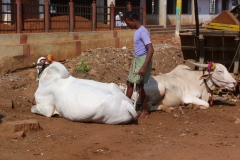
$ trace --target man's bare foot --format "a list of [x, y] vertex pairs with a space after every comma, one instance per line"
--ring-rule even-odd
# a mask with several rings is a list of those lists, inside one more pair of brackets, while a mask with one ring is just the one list
[[138, 118], [149, 118], [149, 113], [147, 112], [142, 112], [138, 114]]

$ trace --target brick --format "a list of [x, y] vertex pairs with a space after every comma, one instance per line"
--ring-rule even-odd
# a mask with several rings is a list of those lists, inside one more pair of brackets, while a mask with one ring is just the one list
[[0, 103], [1, 101], [0, 106], [0, 107], [5, 108], [12, 108], [12, 100], [10, 99], [8, 99], [0, 97]]
[[7, 122], [3, 124], [3, 129], [4, 131], [9, 133], [13, 133], [17, 132], [22, 131], [25, 133], [30, 132], [35, 132], [41, 130], [42, 130], [42, 128], [37, 120], [31, 119], [27, 120], [21, 120], [17, 121]]

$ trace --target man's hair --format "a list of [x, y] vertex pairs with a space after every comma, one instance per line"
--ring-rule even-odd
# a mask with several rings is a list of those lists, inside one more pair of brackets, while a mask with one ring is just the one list
[[135, 13], [131, 11], [128, 12], [127, 11], [125, 15], [124, 18], [125, 19], [127, 18], [132, 21], [133, 19], [138, 20], [139, 20], [139, 16]]

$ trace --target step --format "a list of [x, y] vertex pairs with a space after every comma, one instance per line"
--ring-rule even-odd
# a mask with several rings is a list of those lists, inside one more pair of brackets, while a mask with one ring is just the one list
[[150, 32], [150, 34], [154, 34], [167, 33], [175, 33], [175, 30], [165, 30], [161, 31], [158, 31]]
[[[175, 30], [176, 27], [172, 28], [167, 26], [166, 28], [151, 28], [149, 29], [151, 33], [151, 31], [156, 31], [169, 30]], [[195, 27], [191, 26], [189, 27], [181, 26], [181, 29], [195, 29]]]
[[[164, 28], [153, 28], [149, 29], [150, 33], [160, 32], [167, 31], [172, 32], [170, 31], [175, 32], [175, 28], [176, 30], [175, 26], [173, 27], [166, 26], [168, 27]], [[196, 30], [195, 26], [181, 26], [181, 30]], [[199, 27], [199, 29], [206, 29], [203, 27]]]
[[[155, 31], [150, 31], [150, 34], [154, 34], [167, 33], [175, 33], [175, 30], [171, 29], [167, 30]], [[194, 29], [182, 29], [178, 32], [182, 33], [189, 32], [193, 32], [196, 30]], [[205, 28], [201, 28], [198, 30], [202, 31], [206, 31], [206, 29]]]
[[[165, 28], [161, 25], [146, 25], [146, 28]], [[183, 27], [194, 27], [197, 25], [180, 25]], [[167, 25], [166, 28], [174, 28], [177, 26], [175, 25]]]
[[[183, 27], [196, 27], [196, 25], [192, 25], [190, 24], [188, 25], [184, 24], [180, 26]], [[170, 27], [175, 28], [177, 26], [175, 25], [167, 25], [167, 27]]]
[[146, 28], [150, 29], [153, 28], [163, 28], [163, 26], [159, 25], [146, 25]]

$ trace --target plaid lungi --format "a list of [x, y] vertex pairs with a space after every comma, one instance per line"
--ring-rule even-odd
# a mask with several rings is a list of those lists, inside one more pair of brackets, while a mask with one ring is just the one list
[[[128, 82], [133, 83], [137, 83], [137, 84], [141, 83], [141, 76], [137, 74], [144, 63], [146, 59], [146, 55], [141, 56], [137, 57], [134, 58], [130, 68], [129, 74], [127, 80]], [[143, 83], [146, 84], [147, 84], [151, 74], [152, 62], [152, 60], [151, 60], [148, 65], [146, 69], [145, 73], [143, 77]]]

